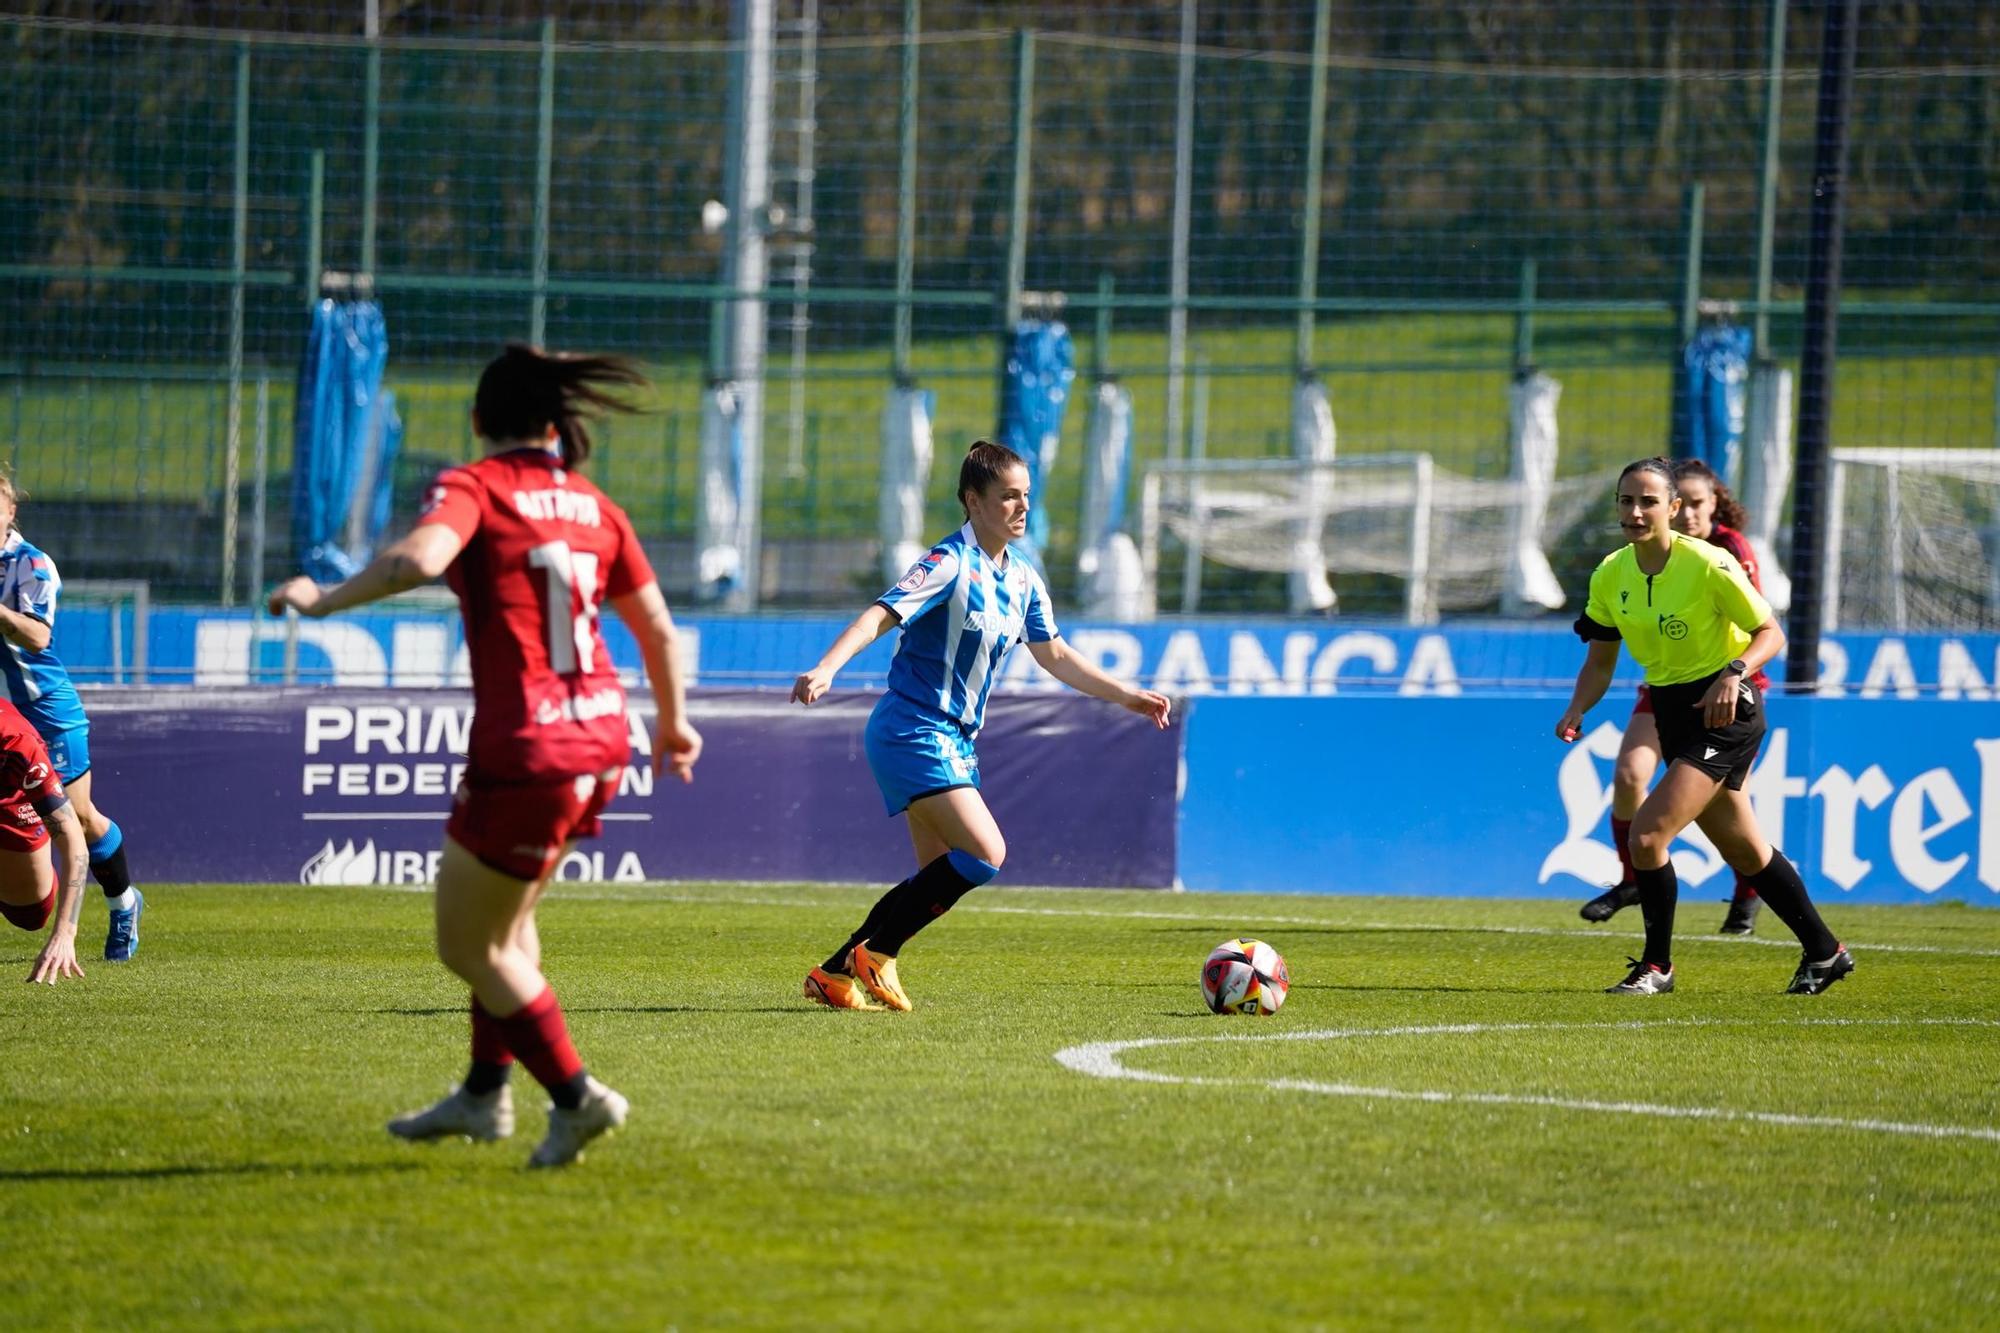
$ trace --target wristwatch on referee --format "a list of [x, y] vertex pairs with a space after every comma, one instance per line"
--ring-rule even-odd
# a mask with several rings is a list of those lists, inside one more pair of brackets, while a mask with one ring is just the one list
[[1722, 670], [1740, 677], [1747, 674], [1747, 665], [1742, 659], [1738, 658], [1729, 661]]

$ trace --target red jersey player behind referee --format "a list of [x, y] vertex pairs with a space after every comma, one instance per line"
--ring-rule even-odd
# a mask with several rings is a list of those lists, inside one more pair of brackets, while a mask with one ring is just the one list
[[[22, 930], [39, 931], [54, 911], [57, 920], [27, 980], [55, 984], [60, 976], [83, 977], [74, 949], [87, 863], [87, 847], [81, 822], [65, 793], [38, 732], [10, 702], [0, 698], [0, 917]], [[60, 876], [49, 850], [52, 837], [60, 857]], [[59, 887], [63, 903], [56, 910]]]
[[507, 1076], [517, 1058], [553, 1099], [547, 1136], [530, 1158], [530, 1166], [568, 1165], [591, 1139], [625, 1122], [627, 1099], [588, 1075], [570, 1040], [556, 995], [542, 974], [534, 906], [571, 840], [595, 835], [630, 754], [624, 694], [597, 626], [599, 604], [607, 599], [636, 636], [658, 711], [653, 765], [690, 782], [702, 739], [687, 719], [673, 623], [651, 568], [623, 511], [575, 469], [591, 452], [585, 416], [634, 409], [613, 390], [646, 383], [635, 367], [617, 358], [555, 354], [512, 343], [482, 373], [471, 417], [486, 457], [441, 474], [413, 531], [346, 582], [324, 590], [299, 577], [273, 591], [269, 607], [316, 617], [377, 600], [443, 575], [461, 602], [475, 699], [466, 772], [449, 817], [435, 894], [439, 959], [471, 987], [471, 1066], [463, 1083], [437, 1104], [390, 1121], [389, 1130], [403, 1139], [508, 1137], [514, 1118]]

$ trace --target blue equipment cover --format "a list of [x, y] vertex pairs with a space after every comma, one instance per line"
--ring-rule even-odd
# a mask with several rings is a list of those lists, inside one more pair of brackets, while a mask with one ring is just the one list
[[1063, 322], [1026, 319], [1018, 323], [1010, 339], [1002, 386], [999, 440], [1025, 458], [1030, 475], [1031, 501], [1025, 544], [1032, 562], [1040, 567], [1040, 551], [1048, 544], [1048, 513], [1044, 479], [1053, 466], [1074, 373], [1073, 343]]
[[1726, 324], [1702, 327], [1684, 348], [1680, 365], [1676, 368], [1672, 441], [1674, 456], [1700, 458], [1730, 487], [1740, 485], [1740, 454], [1743, 439], [1752, 337], [1750, 329]]
[[343, 580], [363, 565], [389, 524], [395, 462], [401, 448], [402, 428], [391, 394], [381, 386], [389, 346], [383, 314], [374, 301], [321, 299], [314, 307], [296, 398], [292, 487], [292, 537], [295, 560], [301, 572], [321, 583]]

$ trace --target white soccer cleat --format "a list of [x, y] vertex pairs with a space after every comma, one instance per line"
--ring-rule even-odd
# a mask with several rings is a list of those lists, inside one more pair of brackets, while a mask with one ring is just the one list
[[514, 1131], [514, 1111], [510, 1088], [504, 1084], [494, 1093], [482, 1096], [469, 1093], [461, 1086], [430, 1107], [392, 1119], [387, 1126], [389, 1133], [405, 1140], [422, 1141], [458, 1136], [484, 1143], [508, 1138]]
[[530, 1157], [528, 1164], [531, 1168], [566, 1166], [581, 1158], [585, 1146], [594, 1139], [623, 1125], [627, 1118], [630, 1105], [624, 1096], [593, 1078], [589, 1078], [583, 1102], [574, 1111], [552, 1106], [546, 1136]]

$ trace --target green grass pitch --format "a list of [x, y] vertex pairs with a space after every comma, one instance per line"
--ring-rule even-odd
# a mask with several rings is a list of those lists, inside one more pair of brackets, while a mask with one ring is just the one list
[[[791, 886], [563, 886], [541, 910], [547, 959], [586, 1060], [633, 1101], [631, 1123], [566, 1173], [522, 1169], [542, 1130], [541, 1093], [517, 1074], [521, 1128], [505, 1145], [395, 1143], [381, 1123], [453, 1083], [466, 1053], [465, 992], [431, 959], [429, 897], [374, 889], [153, 887], [139, 960], [51, 988], [25, 986], [30, 937], [7, 932], [0, 992], [0, 1228], [11, 1248], [0, 1323], [13, 1328], [1177, 1328], [1215, 1321], [1259, 1327], [1989, 1327], [2000, 1289], [2000, 914], [1968, 908], [1827, 908], [1860, 970], [1821, 998], [1779, 995], [1797, 957], [1769, 917], [1759, 941], [1718, 939], [1719, 903], [1683, 899], [1679, 993], [1650, 1001], [1608, 996], [1638, 922], [1584, 928], [1566, 904], [1002, 890], [978, 893], [904, 953], [913, 1014], [825, 1012], [798, 997], [800, 976], [866, 907], [864, 890]], [[1276, 1017], [1220, 1019], [1202, 1009], [1196, 973], [1210, 947], [1237, 933], [1270, 939], [1290, 960], [1295, 987]], [[1057, 1060], [1069, 1047], [1146, 1040], [1156, 1044]]]

